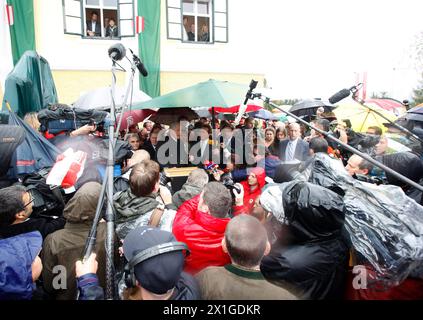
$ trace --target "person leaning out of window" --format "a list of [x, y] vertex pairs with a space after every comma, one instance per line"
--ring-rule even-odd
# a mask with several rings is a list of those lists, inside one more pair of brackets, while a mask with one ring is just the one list
[[118, 28], [115, 23], [115, 20], [112, 18], [110, 18], [109, 21], [109, 23], [106, 29], [106, 37], [114, 38], [118, 37]]

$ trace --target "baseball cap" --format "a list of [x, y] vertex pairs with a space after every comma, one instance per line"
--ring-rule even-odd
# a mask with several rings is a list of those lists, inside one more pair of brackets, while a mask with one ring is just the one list
[[[142, 287], [151, 292], [157, 294], [163, 294], [175, 287], [180, 278], [184, 264], [184, 255], [182, 251], [173, 251], [154, 256], [136, 265], [134, 268], [135, 277]], [[161, 230], [157, 228], [144, 226], [133, 229], [124, 240], [123, 249], [125, 257], [129, 261], [136, 255], [141, 252], [154, 246], [170, 242], [175, 242], [177, 241], [173, 234], [169, 232]]]

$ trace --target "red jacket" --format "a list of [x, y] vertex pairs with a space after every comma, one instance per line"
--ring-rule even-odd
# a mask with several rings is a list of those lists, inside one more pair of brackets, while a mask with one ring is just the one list
[[200, 194], [192, 199], [184, 202], [177, 212], [173, 224], [173, 233], [178, 241], [186, 243], [190, 249], [190, 253], [185, 261], [185, 271], [194, 274], [209, 266], [223, 266], [231, 262], [229, 256], [223, 252], [221, 244], [226, 227], [230, 220], [229, 218], [216, 218], [209, 214], [197, 210]]
[[258, 186], [254, 191], [251, 191], [249, 186], [248, 181], [242, 181], [241, 183], [244, 189], [244, 193], [243, 206], [233, 206], [233, 215], [235, 216], [242, 213], [250, 214], [254, 206], [257, 197], [261, 196], [261, 191], [265, 184], [265, 176], [266, 178], [265, 170], [261, 167], [255, 167], [250, 170], [248, 174], [253, 173], [257, 176]]

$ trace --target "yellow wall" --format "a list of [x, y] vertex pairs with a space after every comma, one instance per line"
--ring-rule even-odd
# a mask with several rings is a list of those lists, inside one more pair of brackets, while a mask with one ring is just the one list
[[200, 72], [196, 73], [188, 72], [161, 72], [160, 76], [161, 86], [161, 95], [201, 82], [211, 79], [226, 81], [249, 85], [252, 78], [253, 80], [259, 81], [258, 86], [263, 86], [264, 75], [260, 74], [249, 74], [227, 73], [205, 73]]
[[[52, 70], [53, 77], [58, 94], [58, 99], [60, 103], [70, 104], [76, 101], [82, 93], [98, 88], [110, 86], [112, 79], [110, 71], [86, 71]], [[117, 72], [117, 86], [125, 86], [125, 74], [122, 72]]]

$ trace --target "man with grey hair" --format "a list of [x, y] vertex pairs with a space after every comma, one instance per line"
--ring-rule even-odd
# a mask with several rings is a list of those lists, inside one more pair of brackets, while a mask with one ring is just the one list
[[249, 300], [253, 299], [276, 300], [295, 300], [297, 297], [285, 289], [272, 284], [265, 279], [260, 270], [260, 263], [263, 257], [269, 253], [270, 249], [270, 244], [268, 240], [266, 229], [257, 219], [249, 215], [241, 214], [232, 219], [227, 226], [222, 244], [223, 251], [228, 253], [232, 263], [222, 267], [208, 267], [197, 274], [197, 279], [199, 283], [203, 299], [208, 300]]
[[183, 186], [181, 190], [177, 191], [172, 197], [172, 201], [174, 205], [178, 208], [186, 201], [193, 198], [201, 193], [205, 185], [208, 183], [209, 179], [207, 173], [202, 169], [194, 169], [189, 175], [187, 181]]
[[171, 122], [169, 130], [167, 134], [164, 138], [160, 137], [157, 146], [157, 161], [162, 168], [167, 167], [183, 167], [189, 165], [188, 150], [187, 139], [185, 130], [181, 126], [180, 121]]
[[185, 270], [190, 273], [194, 274], [209, 266], [223, 266], [230, 262], [229, 256], [225, 253], [220, 245], [223, 238], [226, 227], [230, 220], [228, 216], [229, 211], [232, 205], [232, 198], [230, 192], [222, 183], [216, 182], [209, 182], [204, 188], [201, 194], [183, 203], [179, 208], [174, 219], [172, 231], [178, 241], [186, 243], [190, 249], [190, 254], [186, 259]]
[[286, 162], [286, 161], [290, 162], [295, 161], [306, 161], [309, 156], [309, 147], [308, 143], [301, 139], [301, 129], [299, 123], [291, 123], [288, 128], [288, 135], [289, 139], [284, 140], [279, 143], [278, 155], [281, 160]]

